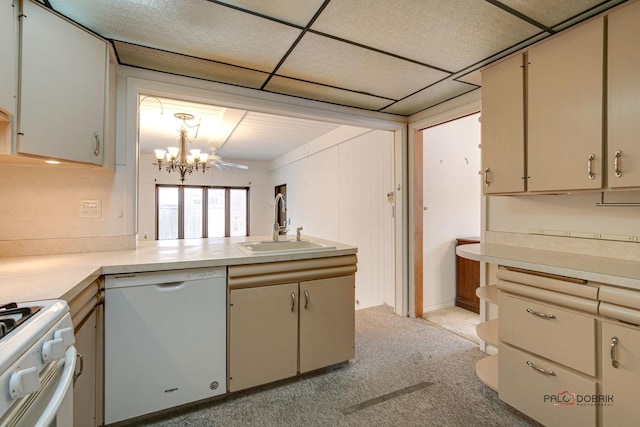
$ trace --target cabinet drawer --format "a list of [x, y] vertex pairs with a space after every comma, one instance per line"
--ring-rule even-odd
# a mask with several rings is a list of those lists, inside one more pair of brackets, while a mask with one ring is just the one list
[[[547, 426], [596, 426], [596, 407], [584, 402], [596, 393], [596, 383], [548, 361], [536, 357], [501, 343], [499, 350], [500, 357], [499, 370], [499, 395], [500, 399], [527, 415]], [[541, 369], [553, 371], [553, 375], [543, 373], [530, 366], [528, 362]]]
[[565, 310], [553, 305], [536, 302], [501, 293], [499, 297], [500, 314], [499, 319], [500, 340], [592, 376], [596, 376], [596, 320], [592, 317]]

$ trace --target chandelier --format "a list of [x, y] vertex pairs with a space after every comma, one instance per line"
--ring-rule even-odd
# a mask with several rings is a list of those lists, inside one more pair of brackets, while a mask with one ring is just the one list
[[[191, 149], [188, 155], [186, 149], [187, 143], [191, 143], [197, 138], [200, 125], [200, 119], [196, 125], [190, 125], [186, 122], [195, 118], [192, 114], [184, 113], [175, 113], [174, 116], [183, 122], [179, 130], [180, 140], [180, 147], [168, 147], [167, 150], [159, 149], [154, 150], [158, 162], [153, 164], [158, 166], [158, 170], [162, 170], [163, 164], [168, 173], [175, 172], [179, 173], [181, 182], [184, 182], [186, 174], [201, 170], [204, 174], [210, 167], [207, 163], [210, 154], [202, 152], [198, 149]], [[195, 129], [195, 133], [193, 137], [189, 137], [188, 131]]]

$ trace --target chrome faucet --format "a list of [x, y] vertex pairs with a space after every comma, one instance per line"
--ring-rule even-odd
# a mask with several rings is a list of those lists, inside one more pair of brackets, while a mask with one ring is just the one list
[[282, 193], [278, 193], [275, 198], [274, 207], [274, 218], [272, 240], [274, 241], [278, 241], [280, 231], [287, 231], [286, 226], [280, 226], [277, 219], [278, 215], [277, 213], [278, 211], [279, 202], [282, 201], [282, 213], [286, 212], [286, 203], [284, 195]]

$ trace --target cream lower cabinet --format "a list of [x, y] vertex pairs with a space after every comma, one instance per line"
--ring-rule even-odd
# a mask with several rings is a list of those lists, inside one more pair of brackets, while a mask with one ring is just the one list
[[74, 325], [75, 345], [77, 352], [77, 362], [73, 385], [73, 412], [74, 426], [81, 426], [86, 427], [102, 425], [103, 397], [103, 357], [104, 353], [103, 338], [104, 325], [103, 318], [102, 292], [103, 284], [102, 279], [98, 279], [87, 287], [69, 302], [71, 316]]
[[229, 299], [229, 391], [236, 391], [272, 382], [345, 361], [354, 357], [355, 333], [354, 315], [355, 297], [355, 275], [349, 275], [293, 283], [258, 286], [230, 290]]
[[297, 283], [292, 283], [231, 290], [229, 298], [229, 391], [236, 391], [294, 376], [297, 372], [298, 324], [298, 315], [299, 303]]
[[602, 321], [602, 393], [602, 426], [633, 426], [638, 425], [638, 384], [640, 384], [640, 328], [611, 321]]

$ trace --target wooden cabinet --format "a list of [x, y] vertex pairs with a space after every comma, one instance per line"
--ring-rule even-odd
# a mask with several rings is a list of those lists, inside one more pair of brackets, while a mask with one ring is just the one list
[[608, 18], [607, 90], [608, 98], [607, 154], [608, 186], [612, 188], [635, 187], [640, 186], [640, 145], [639, 141], [640, 129], [640, 72], [640, 56], [638, 52], [640, 48], [640, 3], [635, 3], [611, 13]]
[[613, 402], [603, 402], [602, 408], [603, 414], [603, 426], [626, 426], [637, 425], [637, 394], [640, 381], [640, 328], [609, 321], [602, 321], [602, 391], [603, 399], [609, 399], [610, 395]]
[[355, 275], [350, 275], [284, 284], [257, 286], [230, 290], [229, 301], [229, 391], [233, 392], [286, 378], [345, 361], [354, 357], [355, 345]]
[[525, 104], [524, 95], [524, 76], [523, 55], [521, 54], [490, 67], [482, 72], [482, 114], [481, 121], [483, 190], [485, 194], [517, 193], [525, 191], [525, 143], [524, 108]]
[[298, 326], [298, 283], [292, 283], [231, 290], [229, 298], [229, 391], [236, 391], [294, 376], [297, 372]]
[[0, 112], [4, 113], [8, 116], [14, 115], [16, 111], [17, 77], [17, 67], [16, 62], [17, 54], [16, 31], [17, 27], [16, 8], [14, 4], [14, 0], [0, 0], [0, 59], [0, 75], [2, 78], [0, 81]]
[[[455, 305], [464, 309], [479, 313], [479, 299], [475, 293], [480, 284], [480, 263], [475, 261], [456, 256], [456, 298]], [[456, 247], [461, 245], [468, 244], [480, 243], [479, 239], [473, 238], [460, 238], [456, 240]]]
[[569, 31], [553, 39], [532, 48], [528, 51], [527, 102], [528, 109], [527, 134], [528, 190], [533, 191], [557, 191], [601, 188], [603, 183], [603, 64], [604, 18], [600, 18]]
[[102, 165], [103, 143], [105, 136], [105, 104], [107, 89], [107, 43], [40, 6], [24, 0], [21, 22], [20, 107], [18, 122], [17, 152], [21, 154], [54, 158]]

